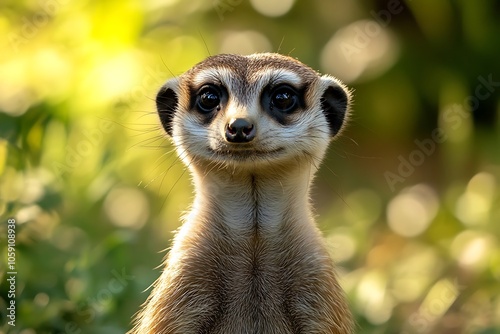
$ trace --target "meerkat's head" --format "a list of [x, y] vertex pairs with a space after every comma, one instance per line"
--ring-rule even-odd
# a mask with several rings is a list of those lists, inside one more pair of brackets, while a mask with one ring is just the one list
[[330, 140], [339, 134], [346, 122], [350, 101], [350, 92], [340, 81], [330, 76], [319, 74], [296, 59], [278, 54], [265, 53], [246, 56], [224, 54], [210, 57], [199, 63], [179, 77], [167, 81], [157, 94], [156, 103], [162, 126], [172, 138], [182, 159], [188, 164], [205, 164], [215, 163], [219, 166], [227, 166], [247, 168], [258, 168], [306, 159], [319, 162], [322, 158]]

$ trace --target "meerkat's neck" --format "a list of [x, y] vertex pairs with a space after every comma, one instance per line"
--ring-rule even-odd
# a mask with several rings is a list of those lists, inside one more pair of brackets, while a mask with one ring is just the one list
[[194, 181], [196, 193], [192, 214], [203, 214], [207, 209], [211, 212], [216, 212], [228, 229], [239, 230], [259, 230], [267, 232], [276, 231], [287, 218], [293, 217], [296, 222], [307, 222], [311, 219], [309, 197], [309, 190], [314, 171], [311, 165], [303, 164], [287, 170], [272, 170], [265, 172], [255, 172], [243, 170], [220, 169], [211, 171], [205, 174], [197, 172], [194, 173]]
[[136, 333], [303, 333], [319, 333], [346, 334], [351, 333], [351, 318], [341, 289], [334, 273], [333, 266], [319, 231], [314, 223], [309, 201], [309, 187], [316, 168], [313, 164], [295, 163], [284, 169], [275, 169], [260, 173], [226, 168], [197, 170], [192, 165], [196, 194], [192, 209], [175, 238], [167, 263], [168, 271], [164, 271], [144, 312], [147, 316], [141, 323]]

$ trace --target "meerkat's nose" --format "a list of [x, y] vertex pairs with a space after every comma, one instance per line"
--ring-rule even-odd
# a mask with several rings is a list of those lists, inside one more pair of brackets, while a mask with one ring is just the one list
[[245, 118], [234, 118], [229, 121], [226, 126], [225, 136], [228, 142], [237, 143], [243, 143], [252, 141], [255, 137], [256, 131], [255, 127], [252, 122]]

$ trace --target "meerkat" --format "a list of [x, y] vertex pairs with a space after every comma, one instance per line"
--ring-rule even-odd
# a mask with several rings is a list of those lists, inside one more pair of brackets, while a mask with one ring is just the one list
[[162, 127], [173, 141], [179, 156], [190, 170], [195, 190], [194, 202], [175, 237], [165, 262], [165, 267], [138, 316], [134, 328], [128, 333], [141, 334], [247, 334], [324, 333], [347, 334], [353, 332], [353, 321], [346, 299], [336, 276], [334, 266], [319, 230], [315, 224], [309, 196], [311, 182], [331, 140], [341, 132], [348, 117], [351, 95], [349, 90], [336, 78], [318, 73], [294, 58], [277, 54], [266, 53], [244, 56], [227, 54], [212, 56], [199, 63], [179, 77], [167, 81], [157, 94], [156, 103]]

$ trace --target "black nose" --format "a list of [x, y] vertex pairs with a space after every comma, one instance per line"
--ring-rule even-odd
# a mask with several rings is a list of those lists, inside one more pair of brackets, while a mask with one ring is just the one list
[[240, 143], [249, 142], [255, 138], [255, 132], [256, 134], [255, 126], [248, 120], [244, 118], [237, 118], [232, 120], [226, 125], [226, 129], [225, 133], [227, 142]]

